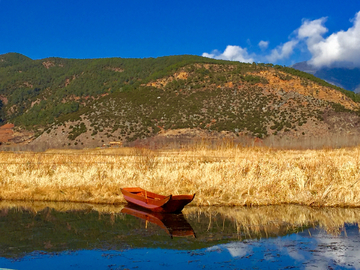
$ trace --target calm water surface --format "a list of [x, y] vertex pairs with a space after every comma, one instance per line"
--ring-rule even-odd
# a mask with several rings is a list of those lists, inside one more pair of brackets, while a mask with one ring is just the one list
[[8, 202], [0, 202], [0, 269], [208, 269], [360, 269], [360, 237], [358, 223], [360, 219], [360, 209], [327, 208], [319, 209], [296, 206], [281, 206], [242, 208], [204, 208], [186, 207], [181, 215], [164, 215], [148, 213], [140, 210], [122, 206], [105, 206], [81, 204], [49, 203], [35, 203], [31, 204]]

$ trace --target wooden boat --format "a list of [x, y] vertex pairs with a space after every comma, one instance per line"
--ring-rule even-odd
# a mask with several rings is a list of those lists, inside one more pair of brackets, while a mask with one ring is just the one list
[[189, 223], [187, 222], [182, 213], [177, 214], [152, 212], [146, 209], [137, 206], [133, 206], [127, 205], [121, 211], [121, 213], [128, 214], [146, 221], [146, 229], [149, 222], [158, 226], [164, 230], [172, 237], [188, 237], [190, 236], [196, 238], [195, 232]]
[[194, 198], [196, 194], [190, 195], [172, 195], [166, 196], [157, 194], [150, 192], [138, 187], [131, 187], [129, 188], [121, 188], [121, 190], [125, 199], [128, 203], [136, 205], [155, 212], [177, 213], [181, 212], [185, 205], [191, 202]]

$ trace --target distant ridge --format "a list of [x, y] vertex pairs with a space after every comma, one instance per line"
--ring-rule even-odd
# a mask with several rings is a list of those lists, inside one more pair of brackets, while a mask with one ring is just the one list
[[360, 92], [360, 68], [354, 67], [350, 68], [340, 67], [326, 67], [318, 69], [310, 65], [305, 61], [292, 65], [293, 68], [309, 73], [330, 83], [351, 91]]

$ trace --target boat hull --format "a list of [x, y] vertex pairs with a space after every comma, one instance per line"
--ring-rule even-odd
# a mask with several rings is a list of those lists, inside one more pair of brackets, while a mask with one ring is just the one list
[[191, 195], [173, 195], [165, 196], [150, 192], [140, 188], [136, 187], [137, 188], [122, 188], [121, 190], [123, 194], [125, 200], [129, 203], [149, 210], [155, 212], [177, 213], [181, 212], [184, 207], [194, 199], [195, 194]]

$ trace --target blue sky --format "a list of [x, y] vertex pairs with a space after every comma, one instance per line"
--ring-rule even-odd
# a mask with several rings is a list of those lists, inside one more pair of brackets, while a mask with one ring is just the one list
[[[135, 58], [154, 57], [169, 55], [190, 54], [224, 59], [261, 62], [271, 62], [286, 65], [310, 59], [314, 65], [330, 65], [325, 61], [346, 61], [353, 58], [360, 66], [360, 50], [351, 45], [360, 37], [360, 14], [359, 18], [359, 33], [356, 28], [357, 14], [360, 10], [360, 2], [356, 0], [330, 1], [290, 0], [216, 1], [212, 0], [204, 1], [185, 0], [181, 1], [105, 0], [100, 1], [88, 0], [30, 0], [0, 0], [0, 54], [11, 52], [21, 53], [33, 59], [52, 57], [78, 58], [129, 57]], [[337, 55], [332, 55], [330, 60], [325, 59], [334, 46], [334, 41], [328, 40], [330, 36], [339, 33], [346, 33], [335, 40], [345, 41]], [[303, 35], [298, 34], [301, 26], [307, 26]], [[344, 50], [347, 55], [342, 57]], [[352, 28], [356, 30], [349, 32]]]

